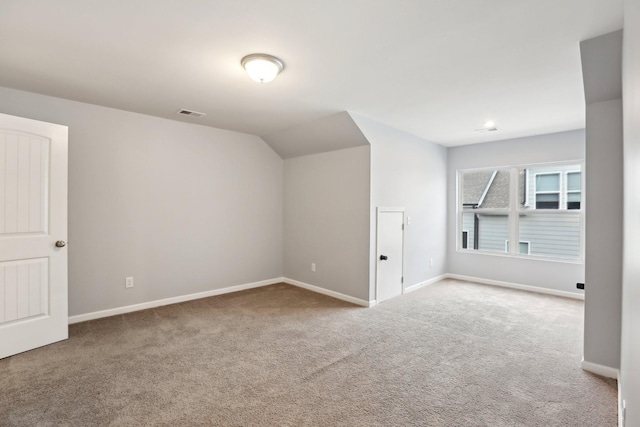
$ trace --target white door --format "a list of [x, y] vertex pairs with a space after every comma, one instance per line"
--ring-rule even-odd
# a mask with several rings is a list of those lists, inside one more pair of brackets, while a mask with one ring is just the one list
[[403, 259], [404, 211], [400, 210], [386, 210], [379, 207], [377, 219], [377, 274], [376, 278], [377, 290], [376, 298], [378, 303], [403, 294]]
[[0, 114], [0, 359], [5, 357], [68, 338], [67, 253], [66, 243], [67, 237], [67, 149], [68, 127], [23, 118]]

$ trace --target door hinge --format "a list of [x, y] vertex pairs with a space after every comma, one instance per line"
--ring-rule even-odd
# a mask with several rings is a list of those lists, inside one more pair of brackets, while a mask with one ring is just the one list
[[406, 229], [405, 228], [405, 226], [403, 223], [402, 225], [402, 230]]
[[402, 276], [401, 278], [401, 283], [405, 282], [404, 281], [404, 279]]

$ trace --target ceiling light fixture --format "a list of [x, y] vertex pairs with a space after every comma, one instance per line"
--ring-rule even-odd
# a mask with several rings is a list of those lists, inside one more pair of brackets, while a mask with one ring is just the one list
[[481, 133], [488, 132], [493, 132], [498, 130], [496, 126], [496, 124], [493, 120], [489, 120], [484, 123], [483, 128], [477, 129], [474, 131], [477, 132]]
[[273, 56], [266, 54], [250, 54], [241, 59], [241, 64], [247, 72], [250, 78], [259, 83], [264, 83], [272, 81], [284, 68], [283, 62], [279, 59]]

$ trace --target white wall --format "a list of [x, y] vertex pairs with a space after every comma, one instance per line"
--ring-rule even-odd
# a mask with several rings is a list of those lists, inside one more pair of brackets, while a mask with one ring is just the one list
[[[194, 125], [8, 89], [0, 88], [0, 112], [69, 126], [69, 313], [75, 315], [274, 278], [282, 276], [282, 160], [258, 137]], [[134, 289], [124, 289], [125, 276], [135, 276]]]
[[[410, 216], [412, 224], [405, 224], [404, 265], [404, 288], [422, 283], [446, 273], [446, 236], [447, 210], [446, 206], [447, 154], [446, 148], [365, 118], [352, 115], [355, 121], [371, 144], [371, 230], [370, 267], [371, 285], [369, 290], [371, 300], [375, 299], [376, 239], [376, 207], [405, 207], [405, 219]], [[433, 266], [428, 262], [433, 258]]]
[[519, 258], [457, 251], [456, 210], [457, 205], [456, 188], [456, 174], [458, 170], [465, 169], [540, 163], [562, 161], [583, 160], [585, 155], [585, 133], [581, 130], [567, 132], [450, 148], [448, 154], [448, 205], [449, 211], [448, 234], [448, 271], [452, 274], [545, 288], [552, 290], [579, 294], [583, 291], [576, 290], [576, 283], [584, 281], [584, 263], [547, 261], [531, 258]]
[[[626, 400], [626, 426], [640, 426], [640, 351], [640, 279], [640, 206], [640, 121], [640, 3], [634, 0], [626, 0], [625, 5], [625, 12], [623, 54], [624, 143], [624, 240], [623, 263], [622, 316], [621, 362], [620, 373], [621, 399]], [[613, 317], [616, 313], [610, 313]]]
[[[288, 159], [284, 163], [284, 273], [287, 278], [292, 279], [369, 302], [369, 264], [370, 146], [363, 146], [348, 149]], [[316, 263], [316, 272], [311, 272], [311, 263]]]

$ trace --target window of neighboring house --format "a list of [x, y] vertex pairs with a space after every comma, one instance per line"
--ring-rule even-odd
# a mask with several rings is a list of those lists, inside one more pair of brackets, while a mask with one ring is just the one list
[[[526, 241], [520, 241], [519, 244], [519, 254], [528, 255], [530, 255], [530, 242]], [[505, 239], [505, 253], [509, 253], [509, 241]]]
[[545, 173], [535, 175], [535, 209], [560, 209], [560, 173]]
[[458, 250], [474, 253], [491, 253], [504, 256], [539, 257], [561, 261], [583, 261], [584, 245], [583, 227], [584, 219], [584, 207], [582, 201], [582, 163], [558, 163], [458, 171], [457, 190], [458, 195], [457, 244]]
[[567, 172], [566, 177], [566, 197], [567, 209], [574, 210], [581, 208], [581, 172]]

